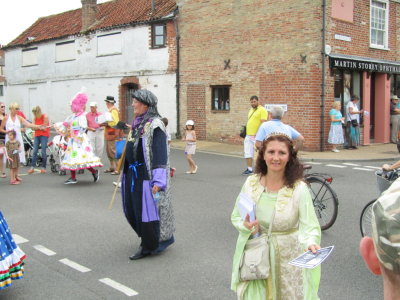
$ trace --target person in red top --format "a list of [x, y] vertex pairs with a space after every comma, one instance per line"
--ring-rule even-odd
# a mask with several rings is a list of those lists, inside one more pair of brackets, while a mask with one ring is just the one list
[[47, 160], [46, 151], [48, 140], [50, 135], [49, 120], [47, 115], [43, 114], [40, 107], [36, 105], [32, 110], [34, 117], [34, 124], [40, 126], [43, 130], [35, 130], [34, 144], [32, 161], [31, 168], [27, 173], [32, 174], [34, 171], [34, 167], [36, 163], [39, 146], [41, 147], [42, 166], [41, 173], [46, 173], [46, 166]]
[[25, 119], [27, 119], [24, 113], [18, 108], [16, 114], [24, 118]]

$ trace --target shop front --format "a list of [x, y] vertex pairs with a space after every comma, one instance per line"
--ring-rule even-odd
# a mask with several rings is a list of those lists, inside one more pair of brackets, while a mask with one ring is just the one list
[[362, 116], [361, 127], [361, 144], [366, 145], [373, 143], [390, 143], [390, 99], [391, 95], [396, 95], [400, 97], [400, 62], [367, 58], [363, 57], [338, 54], [330, 54], [329, 56], [331, 73], [334, 78], [334, 97], [336, 101], [341, 101], [342, 107], [342, 114], [345, 115], [345, 108], [350, 99], [351, 95], [357, 95], [360, 99], [360, 107], [370, 114]]

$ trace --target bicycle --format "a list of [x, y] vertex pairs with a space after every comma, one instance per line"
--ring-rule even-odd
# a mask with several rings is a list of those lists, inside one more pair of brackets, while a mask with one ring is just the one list
[[[377, 198], [370, 201], [366, 204], [362, 210], [360, 218], [360, 231], [362, 237], [367, 236], [372, 236], [372, 205], [376, 202]], [[375, 176], [376, 176], [379, 193], [383, 193], [392, 183], [394, 181], [398, 178], [400, 174], [399, 169], [387, 172], [385, 171], [379, 170], [375, 172]]]
[[[326, 174], [320, 173], [305, 173], [304, 178], [309, 187], [312, 197], [314, 208], [322, 230], [326, 230], [330, 228], [335, 222], [337, 218], [339, 204], [337, 195], [330, 185], [333, 180], [332, 176]], [[310, 170], [313, 166], [308, 165], [304, 166], [304, 170]]]

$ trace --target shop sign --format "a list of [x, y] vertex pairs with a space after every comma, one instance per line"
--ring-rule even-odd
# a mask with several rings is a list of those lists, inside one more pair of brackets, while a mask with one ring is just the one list
[[344, 41], [351, 42], [352, 38], [351, 37], [338, 34], [335, 34], [335, 39]]
[[348, 69], [362, 71], [372, 72], [389, 73], [393, 73], [400, 74], [400, 64], [367, 61], [363, 61], [355, 59], [348, 59], [344, 58], [330, 57], [330, 68]]
[[265, 104], [264, 106], [267, 111], [269, 111], [273, 108], [271, 107], [277, 106], [281, 107], [284, 111], [285, 112], [287, 112], [288, 109], [287, 104]]

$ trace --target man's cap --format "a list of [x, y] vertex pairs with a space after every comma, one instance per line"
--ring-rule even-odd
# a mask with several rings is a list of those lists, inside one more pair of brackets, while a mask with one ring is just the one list
[[107, 96], [105, 100], [104, 101], [115, 104], [116, 102], [113, 96]]
[[194, 121], [193, 120], [189, 120], [186, 122], [186, 126], [194, 126]]
[[90, 102], [90, 107], [97, 107], [97, 103], [95, 102]]
[[380, 261], [384, 267], [400, 275], [400, 177], [380, 197], [373, 205], [372, 210], [372, 218], [373, 238], [377, 255]]
[[392, 95], [391, 98], [393, 100], [398, 100], [398, 99], [397, 95]]

